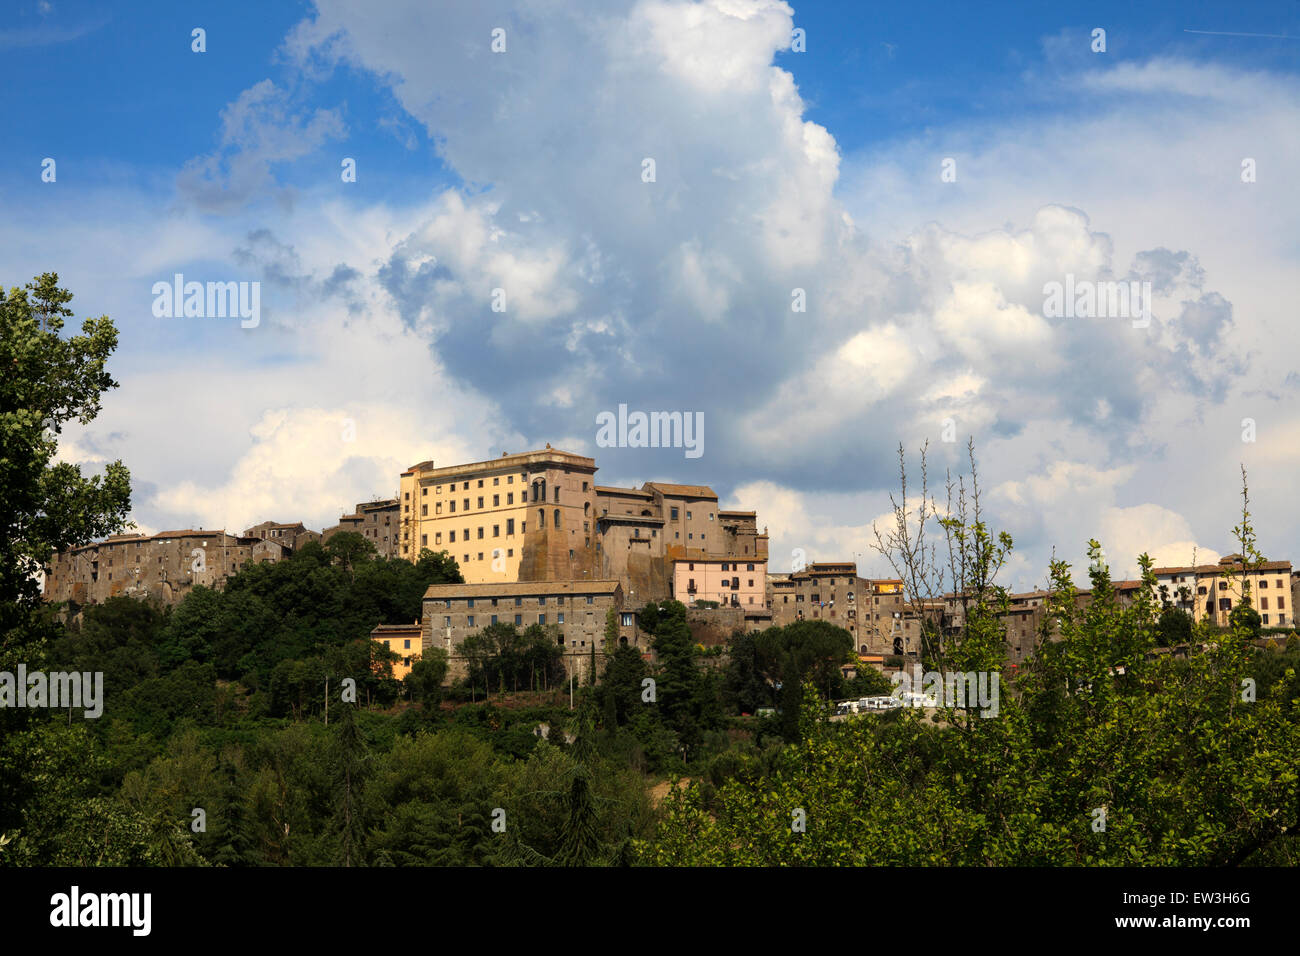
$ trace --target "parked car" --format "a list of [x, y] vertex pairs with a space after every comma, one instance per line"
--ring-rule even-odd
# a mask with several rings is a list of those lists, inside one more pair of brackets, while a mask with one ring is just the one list
[[899, 698], [901, 706], [924, 707], [936, 708], [940, 706], [937, 700], [932, 696], [917, 692], [912, 692], [908, 691], [901, 694]]
[[896, 698], [888, 696], [878, 696], [876, 697], [863, 698], [859, 703], [860, 709], [864, 710], [879, 711], [895, 709], [902, 706], [902, 703]]

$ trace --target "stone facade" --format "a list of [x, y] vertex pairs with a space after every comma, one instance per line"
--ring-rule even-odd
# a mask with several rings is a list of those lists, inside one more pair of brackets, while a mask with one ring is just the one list
[[648, 482], [639, 489], [596, 485], [598, 549], [603, 577], [622, 581], [631, 603], [639, 606], [672, 598], [688, 603], [695, 597], [676, 585], [676, 565], [680, 562], [737, 563], [729, 559], [740, 558], [744, 565], [755, 564], [756, 593], [765, 593], [768, 535], [758, 531], [754, 512], [719, 511], [717, 495], [709, 487]]
[[594, 651], [597, 669], [603, 668], [606, 613], [612, 608], [617, 616], [620, 644], [642, 646], [633, 611], [625, 609], [621, 585], [616, 581], [600, 580], [592, 581], [519, 582], [431, 585], [423, 598], [421, 642], [423, 652], [436, 646], [449, 653], [449, 679], [463, 678], [466, 673], [465, 661], [458, 651], [465, 638], [495, 623], [513, 624], [522, 630], [536, 623], [546, 627], [565, 650], [567, 665], [585, 679]]
[[823, 562], [811, 564], [795, 573], [771, 575], [768, 591], [773, 626], [783, 626], [801, 620], [825, 620], [850, 632], [858, 655], [912, 654], [919, 650], [920, 623], [904, 599], [902, 582], [895, 579], [872, 580], [860, 577], [854, 562]]
[[228, 535], [222, 530], [187, 529], [161, 532], [155, 535], [115, 535], [101, 541], [54, 554], [45, 574], [44, 595], [48, 601], [79, 605], [100, 603], [113, 596], [153, 598], [167, 604], [178, 604], [195, 585], [219, 587], [246, 562], [255, 560], [254, 547], [264, 543], [258, 538]]
[[713, 608], [687, 607], [686, 622], [696, 643], [706, 646], [726, 645], [736, 631], [747, 632], [765, 630], [772, 625], [772, 614], [766, 607], [732, 606]]
[[299, 549], [309, 541], [321, 542], [322, 533], [309, 530], [300, 522], [286, 524], [266, 521], [245, 530], [243, 536], [277, 543], [286, 549], [286, 553]]
[[246, 530], [243, 535], [231, 535], [222, 530], [189, 529], [160, 532], [154, 535], [124, 534], [55, 554], [45, 572], [43, 595], [48, 602], [71, 602], [74, 610], [80, 605], [101, 603], [110, 597], [123, 596], [154, 599], [170, 605], [178, 604], [197, 585], [219, 588], [247, 562], [278, 562], [309, 541], [317, 541], [322, 536], [299, 523], [283, 524], [267, 521]]
[[326, 542], [337, 533], [346, 531], [360, 534], [374, 545], [379, 556], [386, 558], [400, 557], [400, 511], [399, 500], [395, 498], [357, 503], [353, 513], [340, 516], [339, 524], [322, 532], [322, 540]]
[[[1053, 640], [1057, 634], [1057, 629], [1047, 623], [1048, 603], [1052, 592], [1044, 590], [1008, 594], [1008, 611], [1001, 616], [1006, 632], [1007, 658], [1013, 665], [1017, 665], [1032, 655], [1044, 639]], [[936, 624], [948, 631], [960, 630], [964, 623], [964, 608], [957, 594], [948, 593], [941, 602], [942, 612], [935, 619]], [[1118, 604], [1122, 606], [1131, 602], [1141, 590], [1141, 581], [1121, 580], [1112, 582]], [[1092, 601], [1091, 591], [1076, 588], [1075, 605], [1081, 611], [1085, 611]]]

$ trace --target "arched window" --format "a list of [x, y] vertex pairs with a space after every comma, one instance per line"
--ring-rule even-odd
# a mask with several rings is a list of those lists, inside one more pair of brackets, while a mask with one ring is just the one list
[[561, 528], [561, 513], [560, 509], [556, 508], [553, 514], [554, 526], [557, 530]]
[[545, 509], [539, 509], [539, 528], [545, 528]]

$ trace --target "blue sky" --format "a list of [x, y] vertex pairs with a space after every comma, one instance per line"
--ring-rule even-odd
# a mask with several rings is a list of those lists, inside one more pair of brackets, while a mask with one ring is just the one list
[[[959, 447], [939, 438], [945, 420], [978, 443], [992, 513], [1018, 540], [1009, 584], [1041, 583], [1052, 547], [1077, 562], [1088, 537], [1102, 537], [1123, 572], [1143, 547], [1168, 563], [1228, 552], [1238, 464], [1248, 465], [1269, 556], [1294, 557], [1300, 533], [1289, 477], [1300, 463], [1300, 382], [1294, 369], [1300, 38], [1297, 4], [784, 4], [776, 0], [484, 3], [141, 3], [122, 9], [58, 0], [17, 0], [0, 23], [4, 145], [0, 147], [0, 282], [19, 285], [37, 271], [58, 270], [82, 311], [112, 314], [123, 334], [112, 369], [122, 384], [95, 425], [67, 433], [63, 455], [92, 468], [120, 456], [133, 470], [140, 527], [243, 526], [268, 518], [326, 524], [356, 501], [393, 492], [398, 469], [425, 457], [452, 463], [550, 443], [597, 456], [605, 483], [663, 479], [711, 483], [730, 505], [758, 509], [780, 555], [798, 547], [823, 560], [863, 555], [897, 477], [892, 449], [929, 442], [936, 468], [960, 466]], [[1043, 315], [1043, 281], [1145, 279], [1156, 288], [1152, 328], [1062, 322]], [[707, 452], [595, 448], [594, 415], [619, 405], [705, 413]], [[178, 272], [197, 280], [262, 282], [261, 324], [154, 317], [150, 287]], [[659, 179], [648, 188], [639, 175], [643, 156], [656, 157]], [[505, 54], [487, 49], [494, 25], [507, 29]], [[806, 30], [807, 52], [787, 50], [791, 28]], [[792, 289], [805, 289], [808, 313], [790, 313]], [[357, 182], [340, 182], [342, 158], [357, 160]], [[511, 297], [505, 315], [489, 307], [496, 287]], [[41, 182], [43, 158], [57, 160], [57, 182]], [[206, 30], [206, 53], [191, 52], [192, 28]], [[1090, 49], [1095, 27], [1106, 29], [1106, 52]], [[1242, 442], [1244, 419], [1258, 423], [1258, 441]], [[944, 159], [955, 161], [956, 182], [939, 178]], [[1259, 179], [1241, 182], [1248, 157]]]
[[[875, 4], [812, 2], [797, 5], [794, 23], [807, 31], [810, 56], [782, 52], [774, 62], [793, 73], [807, 106], [805, 117], [832, 130], [842, 150], [851, 151], [910, 132], [932, 129], [973, 115], [993, 119], [1043, 107], [1021, 81], [1027, 71], [1054, 69], [1044, 41], [1107, 28], [1108, 54], [1117, 60], [1167, 55], [1294, 73], [1300, 68], [1300, 7], [1292, 3], [1133, 3]], [[311, 3], [205, 2], [141, 2], [116, 10], [91, 2], [18, 2], [0, 29], [4, 114], [10, 123], [3, 159], [5, 182], [12, 185], [34, 153], [72, 156], [87, 184], [107, 184], [124, 175], [158, 177], [164, 188], [177, 167], [214, 145], [214, 126], [224, 105], [259, 80], [290, 75], [278, 52], [288, 31], [312, 11]], [[306, 103], [345, 104], [355, 146], [401, 112], [386, 87], [365, 71], [343, 70], [303, 91]], [[377, 191], [428, 181], [435, 169], [453, 180], [456, 173], [430, 161], [432, 141], [419, 123], [406, 122], [403, 135], [414, 136], [418, 149], [404, 149], [397, 133], [366, 152], [374, 174], [366, 177]], [[323, 174], [326, 165], [310, 156], [281, 173], [289, 180]], [[189, 33], [203, 25], [211, 42], [204, 56], [191, 53]], [[1190, 30], [1294, 36], [1294, 40], [1186, 33]], [[431, 51], [441, 40], [430, 36]]]

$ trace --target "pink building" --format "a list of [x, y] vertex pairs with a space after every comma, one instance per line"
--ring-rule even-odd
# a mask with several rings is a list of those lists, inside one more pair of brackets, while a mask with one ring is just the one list
[[674, 564], [673, 597], [687, 605], [697, 601], [716, 601], [720, 606], [749, 607], [766, 607], [766, 561], [760, 558], [737, 560], [731, 558], [677, 559]]

